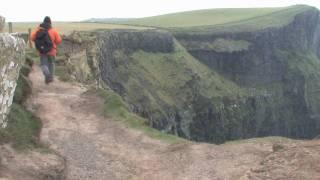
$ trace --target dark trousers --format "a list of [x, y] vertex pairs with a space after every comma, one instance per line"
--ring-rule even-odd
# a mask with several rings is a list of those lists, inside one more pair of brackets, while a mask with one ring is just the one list
[[55, 65], [55, 57], [53, 56], [45, 55], [41, 55], [40, 58], [40, 65], [43, 73], [45, 77], [45, 80], [52, 79], [54, 77]]

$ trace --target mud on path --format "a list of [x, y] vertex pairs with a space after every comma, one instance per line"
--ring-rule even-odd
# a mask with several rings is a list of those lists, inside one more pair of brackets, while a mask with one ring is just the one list
[[[71, 180], [88, 179], [93, 180], [97, 179], [124, 180], [130, 179], [139, 180], [173, 180], [186, 179], [191, 180], [206, 179], [210, 180], [219, 179], [254, 179], [256, 172], [260, 177], [264, 176], [259, 172], [264, 172], [260, 162], [266, 161], [265, 159], [274, 154], [272, 150], [273, 141], [247, 141], [239, 143], [229, 144], [217, 146], [208, 144], [194, 143], [189, 142], [180, 144], [170, 145], [164, 142], [150, 138], [139, 131], [128, 128], [125, 125], [111, 119], [106, 119], [101, 116], [100, 108], [103, 102], [97, 96], [86, 93], [86, 88], [74, 83], [61, 82], [57, 80], [48, 86], [44, 84], [39, 67], [34, 67], [33, 73], [29, 74], [34, 86], [33, 96], [31, 100], [37, 109], [36, 113], [43, 120], [43, 127], [40, 140], [66, 158], [67, 168], [66, 179]], [[268, 160], [267, 166], [272, 166]], [[254, 171], [256, 167], [260, 171]]]

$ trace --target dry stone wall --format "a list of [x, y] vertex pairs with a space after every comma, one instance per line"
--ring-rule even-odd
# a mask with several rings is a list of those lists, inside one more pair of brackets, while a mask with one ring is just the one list
[[[20, 38], [14, 36], [14, 35], [6, 33], [0, 33], [0, 127], [5, 128], [7, 124], [7, 117], [10, 110], [10, 106], [12, 105], [13, 98], [21, 65], [23, 61], [25, 54], [25, 42]], [[0, 17], [0, 30], [3, 28], [4, 18]]]
[[5, 18], [4, 18], [0, 16], [0, 32], [2, 32], [4, 28], [5, 22]]

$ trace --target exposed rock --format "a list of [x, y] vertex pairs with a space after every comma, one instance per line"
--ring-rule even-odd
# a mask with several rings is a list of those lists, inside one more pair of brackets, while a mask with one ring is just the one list
[[74, 32], [66, 37], [65, 35], [61, 45], [59, 45], [58, 49], [59, 54], [57, 58], [57, 64], [64, 64], [67, 68], [67, 70], [71, 77], [76, 80], [83, 83], [93, 83], [91, 82], [99, 83], [99, 76], [98, 78], [99, 71], [96, 51], [98, 50], [96, 38], [92, 33], [85, 32], [79, 33], [81, 32]]
[[23, 40], [12, 35], [5, 33], [0, 33], [0, 55], [1, 53], [0, 62], [0, 126], [5, 128], [7, 123], [6, 118], [10, 110], [10, 106], [12, 105], [13, 98], [19, 75], [20, 68], [24, 59], [25, 51], [25, 44]]
[[158, 30], [147, 30], [143, 31], [139, 30], [115, 30], [108, 33], [103, 32], [105, 31], [98, 32], [98, 36], [100, 41], [106, 45], [105, 50], [110, 49], [122, 49], [128, 52], [133, 52], [138, 50], [142, 50], [147, 52], [162, 53], [168, 53], [173, 52], [174, 48], [174, 40], [171, 34], [167, 32]]

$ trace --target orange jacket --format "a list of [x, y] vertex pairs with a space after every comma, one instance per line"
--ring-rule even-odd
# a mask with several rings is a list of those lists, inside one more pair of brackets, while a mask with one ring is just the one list
[[[57, 45], [61, 43], [62, 40], [59, 34], [55, 29], [51, 28], [48, 31], [48, 32], [53, 44], [53, 48], [47, 53], [47, 55], [56, 56], [57, 50]], [[38, 27], [37, 30], [33, 31], [31, 34], [31, 40], [34, 41], [35, 41], [36, 37], [36, 34], [40, 28], [41, 28], [43, 27]]]

